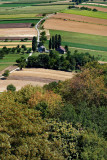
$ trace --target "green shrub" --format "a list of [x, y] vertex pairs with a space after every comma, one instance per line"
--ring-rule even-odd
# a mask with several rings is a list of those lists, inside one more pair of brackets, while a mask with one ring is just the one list
[[16, 91], [16, 87], [12, 84], [11, 84], [7, 86], [7, 90], [10, 91]]

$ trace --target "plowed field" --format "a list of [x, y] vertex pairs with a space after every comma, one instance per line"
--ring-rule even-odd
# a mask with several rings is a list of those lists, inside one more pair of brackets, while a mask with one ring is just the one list
[[107, 25], [107, 20], [106, 19], [102, 19], [89, 17], [78, 15], [70, 14], [62, 13], [58, 13], [56, 14], [51, 17], [56, 18], [68, 20], [70, 20], [82, 22], [91, 23], [96, 24]]
[[46, 20], [44, 24], [44, 28], [48, 29], [59, 30], [67, 31], [76, 32], [90, 34], [98, 35], [107, 36], [107, 26], [100, 25], [94, 24], [85, 23], [81, 22], [70, 21], [66, 21], [64, 20], [51, 18], [51, 19]]

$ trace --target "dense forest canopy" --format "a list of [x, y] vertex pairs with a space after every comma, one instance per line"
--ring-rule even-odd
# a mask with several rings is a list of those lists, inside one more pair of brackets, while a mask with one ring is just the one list
[[79, 73], [72, 79], [64, 81], [65, 82], [59, 81], [58, 83], [54, 82], [44, 86], [43, 88], [39, 87], [34, 87], [30, 85], [27, 86], [18, 91], [11, 91], [3, 92], [0, 96], [0, 159], [2, 160], [6, 159], [7, 160], [32, 160], [36, 159], [41, 160], [65, 160], [105, 160], [107, 159], [106, 154], [107, 143], [106, 142], [106, 124], [107, 116], [106, 112], [107, 98], [107, 65], [101, 65], [96, 62], [91, 62], [86, 64], [80, 73]]

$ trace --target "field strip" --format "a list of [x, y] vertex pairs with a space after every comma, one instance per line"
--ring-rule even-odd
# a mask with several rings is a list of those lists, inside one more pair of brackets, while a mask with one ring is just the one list
[[76, 32], [90, 34], [96, 35], [107, 36], [107, 26], [98, 25], [94, 24], [82, 23], [83, 22], [68, 21], [53, 19], [52, 18], [47, 20], [44, 22], [44, 28], [48, 29], [57, 30], [61, 30], [65, 31]]
[[32, 44], [32, 42], [0, 42], [0, 45], [15, 45], [13, 44], [18, 45], [16, 44], [23, 45], [28, 44]]
[[90, 49], [79, 48], [75, 47], [74, 47], [68, 47], [71, 48], [80, 49], [92, 51], [105, 52], [107, 51], [94, 50]]
[[[94, 8], [98, 10], [98, 11], [107, 12], [107, 8], [103, 8], [99, 6], [100, 7], [94, 6], [90, 6], [86, 5], [84, 6], [92, 9], [94, 9]], [[78, 7], [82, 7], [84, 5], [78, 5]]]
[[107, 20], [106, 19], [102, 19], [90, 17], [88, 17], [80, 15], [71, 14], [63, 13], [58, 13], [54, 15], [53, 14], [52, 18], [59, 18], [57, 19], [61, 18], [59, 19], [70, 20], [80, 22], [89, 23], [93, 24], [97, 24], [100, 25], [98, 24], [103, 25], [107, 25]]
[[[4, 45], [4, 46], [0, 46], [0, 48], [3, 48], [5, 46], [8, 48], [18, 47], [16, 46], [18, 45], [13, 45], [7, 46], [9, 45]], [[33, 45], [26, 45], [26, 47], [31, 47]]]

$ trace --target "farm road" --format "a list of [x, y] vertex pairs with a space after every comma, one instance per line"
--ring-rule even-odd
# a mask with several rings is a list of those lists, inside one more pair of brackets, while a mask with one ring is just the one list
[[37, 31], [37, 42], [39, 45], [40, 39], [40, 35], [39, 26], [42, 21], [48, 18], [53, 15], [55, 14], [50, 14], [40, 20], [35, 26], [35, 28]]

